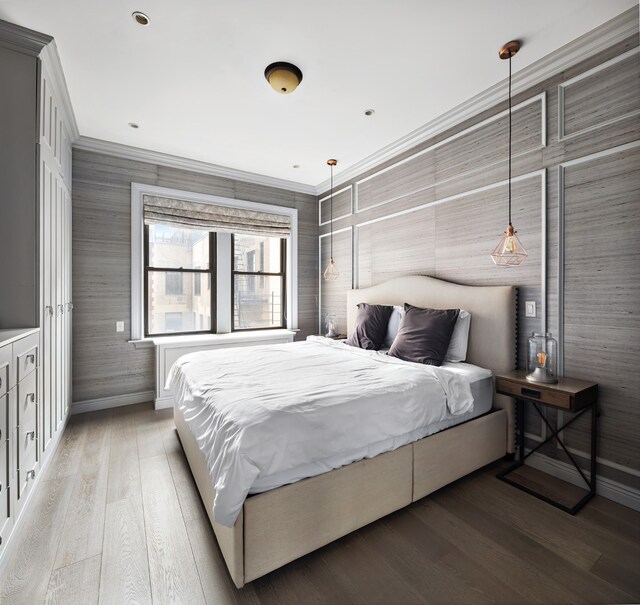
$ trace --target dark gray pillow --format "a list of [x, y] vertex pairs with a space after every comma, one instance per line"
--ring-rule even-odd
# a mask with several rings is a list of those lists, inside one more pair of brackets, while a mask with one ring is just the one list
[[379, 305], [370, 305], [366, 303], [357, 304], [358, 310], [355, 330], [345, 342], [349, 345], [370, 350], [379, 350], [383, 343], [386, 335], [389, 319], [393, 310], [393, 306]]
[[460, 309], [441, 310], [415, 307], [405, 303], [405, 314], [401, 321], [399, 329], [388, 354], [407, 361], [429, 365], [440, 366], [444, 359], [451, 339]]

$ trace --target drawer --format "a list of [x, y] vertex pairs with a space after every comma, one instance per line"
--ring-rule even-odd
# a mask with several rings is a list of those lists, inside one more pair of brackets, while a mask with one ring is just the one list
[[16, 424], [22, 429], [26, 431], [35, 430], [37, 422], [37, 405], [38, 401], [37, 386], [37, 372], [31, 372], [25, 379], [18, 383], [16, 390], [17, 408]]
[[13, 352], [16, 360], [17, 382], [21, 381], [27, 376], [34, 371], [39, 364], [39, 334], [36, 333], [17, 341], [13, 343]]
[[572, 409], [571, 394], [551, 389], [546, 389], [542, 385], [533, 383], [525, 386], [520, 383], [511, 381], [498, 376], [496, 380], [496, 391], [502, 394], [525, 398], [530, 400], [539, 401], [542, 403], [563, 408], [568, 410]]
[[0, 348], [0, 397], [6, 393], [12, 387], [11, 380], [11, 365], [13, 356], [12, 351], [12, 347], [10, 344]]
[[9, 441], [3, 438], [0, 442], [0, 530], [3, 526], [5, 521], [9, 516], [10, 509], [9, 508]]

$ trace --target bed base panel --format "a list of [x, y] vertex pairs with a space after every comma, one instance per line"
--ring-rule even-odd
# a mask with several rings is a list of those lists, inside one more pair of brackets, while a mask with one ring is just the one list
[[503, 456], [507, 450], [506, 436], [507, 415], [504, 410], [498, 410], [374, 458], [362, 460], [329, 472], [247, 498], [233, 529], [216, 523], [212, 515], [214, 492], [205, 459], [179, 410], [174, 408], [175, 422], [179, 436], [219, 545], [233, 581], [238, 588], [369, 523], [381, 518]]

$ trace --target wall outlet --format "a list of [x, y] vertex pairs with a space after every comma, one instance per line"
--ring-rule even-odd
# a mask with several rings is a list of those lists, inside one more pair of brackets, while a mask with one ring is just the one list
[[525, 316], [528, 317], [536, 317], [536, 302], [534, 301], [526, 301], [525, 304]]
[[124, 332], [124, 321], [116, 321], [116, 332]]

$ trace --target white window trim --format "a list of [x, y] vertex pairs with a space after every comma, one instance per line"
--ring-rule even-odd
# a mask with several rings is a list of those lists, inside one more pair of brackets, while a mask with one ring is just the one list
[[[152, 195], [200, 203], [212, 204], [234, 208], [258, 211], [289, 216], [291, 220], [291, 235], [287, 238], [286, 255], [286, 278], [287, 330], [298, 330], [298, 240], [297, 209], [274, 205], [216, 196], [138, 183], [131, 183], [131, 338], [132, 342], [150, 340], [144, 336], [144, 252], [143, 195]], [[230, 279], [224, 279], [217, 283], [217, 299], [221, 304], [217, 304], [218, 313], [217, 333], [222, 334], [231, 332], [231, 320], [225, 314], [230, 312], [229, 305], [232, 285]], [[218, 254], [218, 263], [222, 269], [222, 260]], [[230, 266], [230, 258], [225, 261]]]

